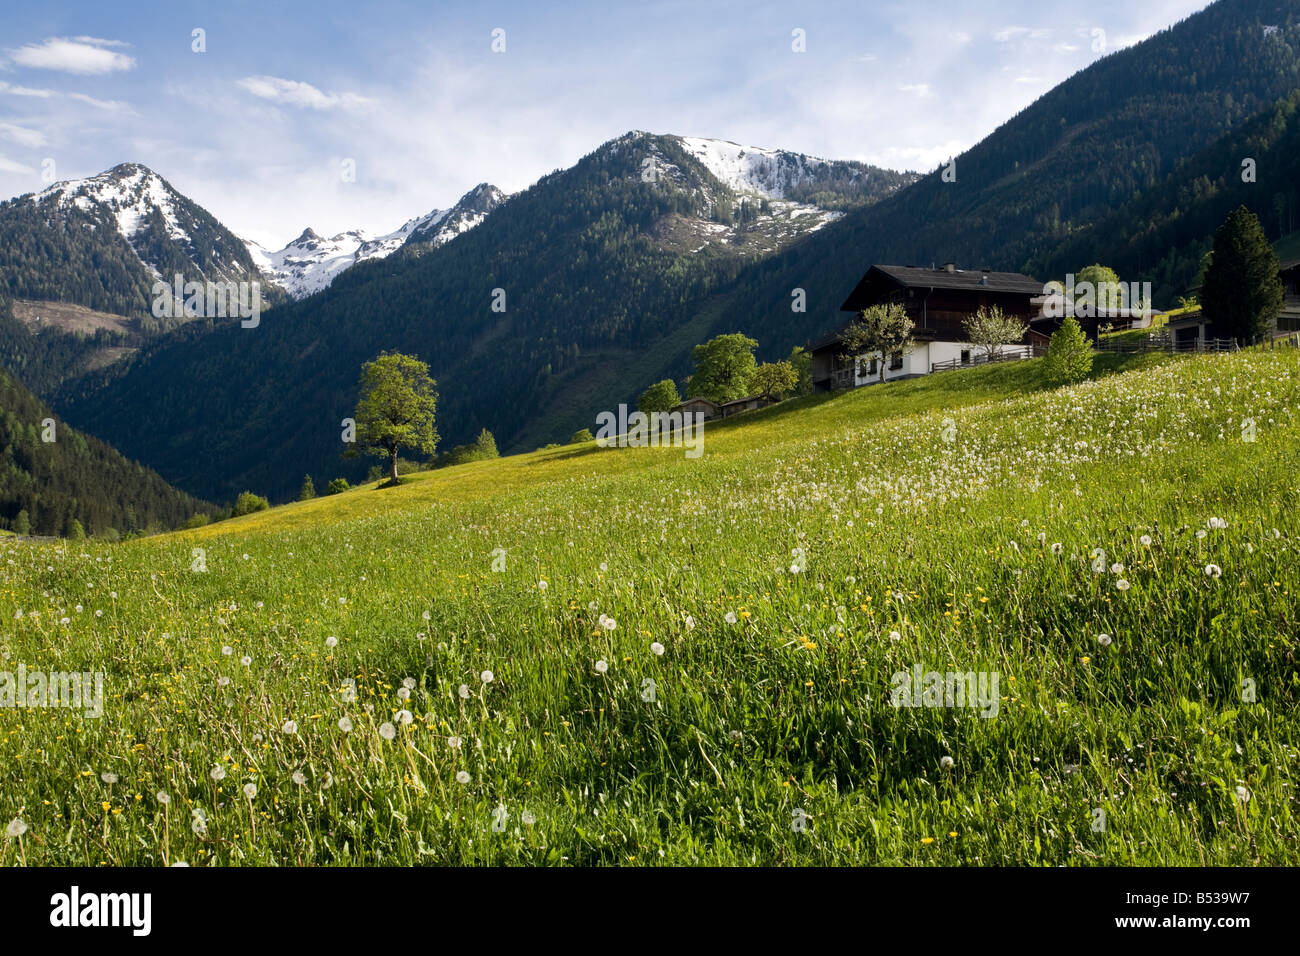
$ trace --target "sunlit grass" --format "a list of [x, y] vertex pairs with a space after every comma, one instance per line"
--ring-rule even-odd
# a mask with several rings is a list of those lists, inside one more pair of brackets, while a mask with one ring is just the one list
[[[0, 615], [10, 669], [106, 670], [105, 717], [94, 721], [66, 711], [0, 710], [0, 824], [21, 817], [28, 864], [667, 863], [1296, 864], [1295, 804], [1297, 575], [1296, 479], [1300, 366], [1293, 351], [1191, 357], [1101, 357], [1095, 381], [1057, 392], [1041, 388], [1039, 362], [999, 365], [794, 402], [706, 428], [704, 457], [689, 461], [679, 449], [563, 448], [414, 475], [400, 489], [361, 488], [188, 532], [123, 544], [5, 545], [0, 552]], [[997, 671], [1003, 700], [993, 719], [966, 709], [891, 707], [890, 675], [919, 663], [928, 670]], [[20, 860], [17, 840], [0, 842], [4, 864]]]

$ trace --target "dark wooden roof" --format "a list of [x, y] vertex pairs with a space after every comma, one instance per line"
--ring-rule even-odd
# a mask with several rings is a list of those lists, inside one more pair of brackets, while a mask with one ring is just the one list
[[1002, 292], [1035, 296], [1043, 294], [1043, 283], [1022, 273], [956, 269], [950, 273], [946, 268], [924, 268], [890, 265], [873, 265], [840, 307], [841, 311], [858, 312], [877, 301], [882, 292], [891, 288], [937, 288], [978, 292]]
[[724, 408], [729, 406], [736, 405], [756, 400], [765, 400], [765, 396], [761, 394], [755, 394], [735, 399], [722, 403], [720, 407]]

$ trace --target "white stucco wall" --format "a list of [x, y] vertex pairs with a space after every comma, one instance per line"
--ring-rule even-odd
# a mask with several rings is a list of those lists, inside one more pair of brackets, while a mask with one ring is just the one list
[[[898, 369], [886, 368], [885, 382], [908, 376], [926, 374], [930, 371], [930, 343], [920, 343], [904, 355], [902, 367]], [[874, 375], [869, 373], [869, 359], [865, 362], [860, 362], [855, 381], [856, 386], [875, 384], [880, 383], [879, 368]]]
[[[971, 343], [937, 341], [925, 343], [919, 343], [904, 356], [902, 368], [886, 370], [885, 382], [909, 376], [931, 374], [932, 364], [960, 360], [963, 352], [967, 353], [967, 361], [974, 362], [982, 355]], [[860, 363], [855, 380], [855, 386], [875, 384], [880, 381], [879, 373], [869, 374], [869, 360], [865, 363]], [[1014, 355], [1024, 358], [1030, 357], [1030, 345], [1003, 346], [1000, 352], [1004, 355]]]

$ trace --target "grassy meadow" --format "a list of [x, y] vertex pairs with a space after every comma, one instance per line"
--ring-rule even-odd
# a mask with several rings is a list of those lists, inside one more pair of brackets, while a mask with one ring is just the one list
[[[1112, 864], [1300, 864], [1296, 749], [1300, 747], [1297, 465], [1300, 461], [1300, 355], [1286, 350], [1195, 356], [1098, 356], [1092, 380], [1056, 391], [1041, 384], [1041, 361], [1002, 364], [792, 402], [705, 428], [704, 456], [690, 461], [679, 449], [570, 447], [413, 475], [398, 489], [367, 487], [187, 532], [121, 543], [0, 544], [0, 670], [105, 671], [103, 717], [68, 710], [0, 709], [0, 863], [40, 865], [665, 864], [1108, 865]], [[966, 707], [894, 707], [890, 675], [914, 668], [998, 674], [997, 715]]]

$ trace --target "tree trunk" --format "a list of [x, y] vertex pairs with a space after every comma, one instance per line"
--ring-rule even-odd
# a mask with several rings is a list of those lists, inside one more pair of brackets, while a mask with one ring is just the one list
[[390, 478], [393, 483], [397, 483], [398, 479], [397, 462], [397, 448], [394, 446], [389, 449], [390, 467]]

